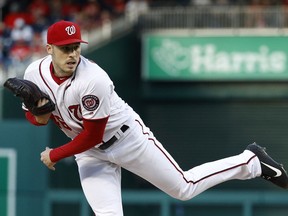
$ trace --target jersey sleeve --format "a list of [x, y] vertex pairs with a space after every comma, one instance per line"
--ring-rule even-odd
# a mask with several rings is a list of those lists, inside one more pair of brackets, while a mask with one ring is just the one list
[[[92, 121], [84, 120], [83, 124], [84, 126], [84, 130], [74, 139], [70, 142], [54, 149], [50, 152], [50, 158], [52, 162], [57, 162], [62, 159], [85, 151], [89, 149], [102, 142], [104, 132], [106, 124], [108, 120], [108, 117], [103, 119], [98, 119], [94, 121]], [[94, 132], [97, 131], [97, 133]]]
[[110, 98], [113, 91], [113, 84], [111, 80], [106, 76], [100, 76], [96, 78], [98, 79], [92, 79], [87, 83], [86, 84], [80, 94], [80, 104], [82, 115], [83, 118], [89, 120], [107, 118], [110, 114]]

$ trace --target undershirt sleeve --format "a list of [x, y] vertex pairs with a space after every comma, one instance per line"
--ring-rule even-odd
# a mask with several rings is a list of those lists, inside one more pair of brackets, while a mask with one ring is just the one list
[[44, 126], [47, 124], [41, 124], [37, 122], [35, 116], [29, 111], [25, 111], [25, 116], [28, 121], [32, 124], [36, 126]]
[[82, 132], [78, 135], [71, 141], [61, 146], [51, 150], [50, 153], [50, 159], [52, 162], [56, 162], [64, 158], [72, 156], [76, 154], [78, 154], [87, 150], [102, 142], [105, 128], [109, 117], [104, 118], [95, 120], [83, 120], [83, 126], [84, 128]]

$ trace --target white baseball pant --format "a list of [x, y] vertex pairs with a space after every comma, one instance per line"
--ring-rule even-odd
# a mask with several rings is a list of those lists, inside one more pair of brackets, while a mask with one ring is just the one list
[[76, 159], [79, 169], [79, 173], [82, 187], [88, 202], [96, 216], [123, 216], [121, 196], [121, 167], [130, 171], [143, 178], [174, 198], [182, 200], [189, 200], [204, 191], [218, 184], [229, 180], [236, 179], [242, 180], [254, 178], [261, 175], [261, 167], [258, 158], [251, 152], [246, 150], [242, 153], [238, 155], [207, 163], [193, 168], [187, 171], [183, 171], [162, 145], [154, 136], [152, 132], [144, 124], [139, 116], [135, 114], [135, 119], [128, 123], [129, 129], [110, 147], [106, 150], [101, 150], [97, 148], [93, 148], [83, 153], [76, 155]]

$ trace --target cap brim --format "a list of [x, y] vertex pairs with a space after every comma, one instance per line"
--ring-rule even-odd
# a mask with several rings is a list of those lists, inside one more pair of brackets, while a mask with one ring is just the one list
[[82, 40], [76, 39], [68, 39], [70, 40], [65, 40], [54, 43], [53, 44], [53, 45], [60, 46], [71, 44], [76, 43], [84, 43], [88, 44], [88, 42]]

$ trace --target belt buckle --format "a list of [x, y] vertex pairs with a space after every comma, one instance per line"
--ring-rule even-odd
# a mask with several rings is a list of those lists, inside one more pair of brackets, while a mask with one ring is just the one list
[[129, 126], [127, 125], [122, 125], [119, 132], [118, 130], [117, 133], [113, 136], [106, 142], [102, 142], [104, 143], [98, 147], [99, 149], [104, 150], [108, 149], [111, 146], [121, 137], [121, 133], [119, 133], [120, 131], [124, 134], [129, 128]]

